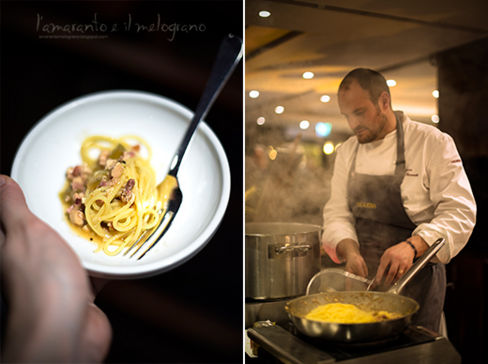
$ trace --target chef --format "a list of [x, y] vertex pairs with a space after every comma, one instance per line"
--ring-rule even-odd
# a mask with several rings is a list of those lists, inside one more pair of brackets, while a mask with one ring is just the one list
[[331, 183], [331, 196], [324, 209], [324, 233], [322, 238], [325, 250], [336, 263], [345, 263], [345, 270], [389, 285], [399, 279], [424, 252], [439, 238], [444, 238], [447, 242], [426, 267], [422, 269], [404, 289], [402, 293], [415, 299], [420, 305], [420, 310], [413, 318], [413, 323], [439, 332], [446, 288], [445, 266], [466, 244], [475, 224], [476, 204], [458, 152], [452, 138], [432, 126], [410, 120], [402, 111], [393, 111], [389, 89], [383, 76], [379, 73], [370, 69], [358, 68], [348, 73], [339, 86], [338, 101], [341, 114], [345, 116], [354, 134], [338, 148]]

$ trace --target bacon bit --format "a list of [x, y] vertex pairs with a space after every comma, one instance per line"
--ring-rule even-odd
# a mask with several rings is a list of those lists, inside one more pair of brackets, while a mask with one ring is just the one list
[[81, 176], [84, 182], [92, 173], [92, 170], [90, 169], [86, 163], [84, 163], [81, 167]]
[[[72, 223], [78, 226], [83, 226], [83, 225], [85, 221], [85, 217], [83, 212], [77, 209], [73, 208], [68, 212], [69, 218]], [[72, 204], [72, 206], [70, 208], [74, 206]]]
[[92, 172], [88, 165], [84, 164], [73, 167], [68, 168], [66, 174], [67, 179], [71, 181], [77, 177], [81, 177], [83, 182], [85, 181]]
[[125, 187], [125, 188], [127, 191], [131, 191], [135, 185], [135, 180], [133, 179], [129, 179]]
[[131, 150], [132, 151], [125, 151], [119, 159], [119, 161], [123, 161], [126, 162], [127, 160], [136, 156], [136, 152]]
[[128, 202], [131, 200], [132, 196], [132, 189], [134, 188], [135, 184], [135, 180], [133, 179], [129, 179], [124, 188], [124, 189], [121, 194], [120, 199], [124, 202]]
[[66, 172], [66, 177], [68, 180], [72, 180], [73, 178], [73, 173], [74, 167], [69, 167]]
[[73, 176], [75, 177], [80, 176], [82, 171], [82, 167], [78, 165], [79, 166], [75, 166], [72, 172]]
[[111, 171], [111, 175], [113, 178], [117, 178], [121, 176], [123, 173], [124, 169], [123, 164], [119, 163], [115, 164], [115, 165]]
[[141, 152], [140, 151], [140, 145], [138, 144], [133, 146], [132, 146], [131, 150], [137, 153]]
[[74, 193], [72, 198], [73, 198], [74, 201], [79, 200], [80, 200], [80, 201], [84, 199], [85, 195], [83, 192], [78, 192], [80, 193]]
[[102, 150], [100, 153], [98, 160], [99, 165], [101, 166], [105, 166], [109, 155], [110, 155], [110, 151], [106, 150]]
[[83, 192], [85, 190], [85, 186], [81, 177], [77, 177], [73, 178], [71, 185], [72, 190], [76, 192], [77, 191]]

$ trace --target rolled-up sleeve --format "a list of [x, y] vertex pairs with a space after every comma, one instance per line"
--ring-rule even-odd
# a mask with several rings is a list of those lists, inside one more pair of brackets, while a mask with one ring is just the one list
[[337, 244], [342, 240], [348, 238], [358, 241], [356, 232], [354, 226], [354, 218], [348, 206], [347, 199], [347, 186], [349, 167], [350, 169], [351, 144], [346, 142], [337, 151], [333, 174], [331, 182], [331, 191], [329, 200], [326, 204], [323, 211], [324, 231], [322, 238], [323, 248], [335, 263], [341, 262], [336, 253]]
[[429, 246], [439, 238], [445, 238], [447, 244], [436, 254], [436, 260], [446, 264], [465, 246], [473, 230], [476, 220], [476, 205], [469, 182], [463, 167], [461, 159], [452, 138], [445, 133], [432, 140], [432, 153], [426, 167], [428, 176], [428, 187], [430, 196], [434, 209], [434, 217], [429, 221], [418, 225], [412, 234], [421, 236]]

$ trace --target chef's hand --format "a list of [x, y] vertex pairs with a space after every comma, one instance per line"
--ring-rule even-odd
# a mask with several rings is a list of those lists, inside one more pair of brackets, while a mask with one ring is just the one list
[[367, 277], [368, 271], [366, 264], [363, 258], [360, 253], [358, 243], [351, 239], [344, 239], [339, 242], [336, 249], [337, 254], [339, 258], [345, 260], [345, 270], [352, 273], [356, 274], [360, 276]]
[[384, 284], [389, 285], [397, 281], [413, 264], [413, 260], [424, 253], [428, 247], [427, 243], [419, 236], [414, 236], [408, 239], [415, 247], [418, 255], [415, 257], [415, 251], [408, 243], [404, 241], [392, 246], [386, 250], [381, 257], [375, 280], [375, 282], [381, 282], [384, 278]]
[[94, 297], [91, 291], [89, 280], [77, 257], [62, 238], [52, 229], [29, 211], [22, 192], [18, 185], [8, 177], [0, 175], [0, 253], [3, 293], [7, 300], [9, 309], [7, 318], [3, 317], [7, 324], [2, 359], [7, 362], [101, 362], [107, 354], [111, 339], [111, 327], [105, 314], [93, 303]]

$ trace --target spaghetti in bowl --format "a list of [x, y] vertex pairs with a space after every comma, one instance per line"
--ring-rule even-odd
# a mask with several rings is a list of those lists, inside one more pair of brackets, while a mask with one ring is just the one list
[[[68, 222], [74, 231], [97, 245], [95, 252], [102, 251], [111, 257], [134, 246], [138, 246], [144, 242], [143, 236], [150, 235], [159, 224], [161, 212], [165, 209], [164, 198], [159, 193], [156, 184], [155, 172], [150, 164], [151, 148], [143, 139], [133, 136], [114, 138], [103, 136], [90, 136], [83, 141], [80, 152], [82, 160], [82, 164], [67, 168], [66, 182], [59, 196], [65, 208], [65, 214]], [[141, 155], [141, 144], [148, 156]], [[137, 144], [131, 144], [131, 140], [135, 140]]]
[[127, 135], [135, 135], [143, 139], [152, 149], [151, 165], [156, 175], [156, 184], [163, 180], [168, 170], [171, 159], [193, 115], [191, 111], [169, 99], [148, 93], [132, 91], [112, 91], [94, 94], [79, 98], [59, 107], [41, 120], [27, 135], [16, 154], [11, 175], [23, 189], [29, 208], [58, 232], [70, 245], [78, 255], [84, 267], [94, 276], [112, 278], [137, 278], [156, 274], [180, 265], [200, 251], [214, 234], [224, 214], [228, 202], [230, 190], [230, 170], [225, 153], [217, 137], [204, 122], [200, 124], [185, 154], [178, 176], [182, 189], [185, 194], [181, 207], [170, 228], [158, 244], [141, 260], [130, 259], [122, 254], [111, 256], [94, 252], [94, 245], [89, 243], [86, 238], [74, 232], [67, 223], [58, 193], [64, 188], [66, 168], [82, 164], [80, 149], [85, 139], [94, 135], [102, 135], [117, 139]]

